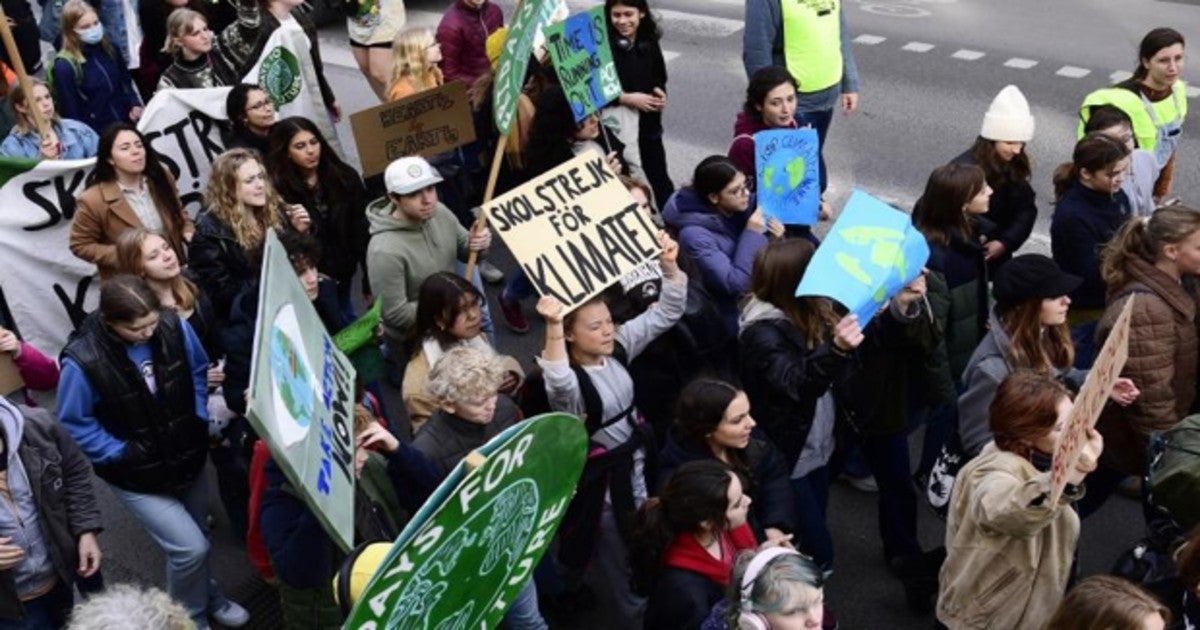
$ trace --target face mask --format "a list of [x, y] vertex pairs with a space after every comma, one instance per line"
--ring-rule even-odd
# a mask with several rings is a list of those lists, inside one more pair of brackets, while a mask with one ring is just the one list
[[85, 29], [76, 29], [77, 34], [83, 43], [88, 44], [96, 44], [102, 41], [104, 34], [103, 24], [98, 23], [93, 26]]

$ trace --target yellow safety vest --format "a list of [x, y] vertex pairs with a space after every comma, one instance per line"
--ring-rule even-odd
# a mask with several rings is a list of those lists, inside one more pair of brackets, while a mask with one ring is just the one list
[[1111, 105], [1120, 109], [1130, 117], [1138, 147], [1155, 154], [1161, 167], [1175, 150], [1187, 109], [1186, 84], [1180, 79], [1173, 87], [1171, 96], [1152, 104], [1139, 93], [1122, 87], [1110, 87], [1094, 91], [1085, 98], [1080, 110], [1080, 121], [1077, 132], [1080, 139], [1084, 134], [1084, 129], [1092, 108], [1104, 105]]
[[831, 87], [841, 81], [843, 73], [840, 21], [841, 0], [780, 0], [782, 10], [783, 44], [786, 67], [799, 84], [799, 91], [806, 93], [818, 92]]

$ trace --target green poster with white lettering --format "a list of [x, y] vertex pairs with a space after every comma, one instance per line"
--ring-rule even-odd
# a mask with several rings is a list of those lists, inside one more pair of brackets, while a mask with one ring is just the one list
[[254, 340], [247, 417], [294, 489], [318, 518], [332, 539], [345, 551], [352, 549], [355, 486], [353, 418], [355, 370], [345, 356], [336, 348], [304, 290], [282, 245], [272, 229], [266, 237], [259, 292], [258, 322]]
[[496, 126], [501, 136], [508, 133], [516, 113], [518, 97], [524, 84], [528, 64], [536, 36], [551, 17], [557, 8], [557, 3], [550, 0], [521, 0], [511, 22], [496, 71], [493, 99], [493, 115]]
[[543, 28], [547, 46], [563, 91], [571, 105], [575, 120], [580, 121], [608, 104], [620, 95], [621, 87], [609, 44], [607, 22], [603, 4], [586, 11], [573, 15], [563, 21]]
[[473, 469], [461, 461], [402, 532], [355, 605], [345, 627], [357, 630], [432, 630], [436, 628], [492, 628], [498, 625], [510, 603], [532, 576], [533, 571], [551, 541], [575, 491], [587, 455], [587, 434], [580, 419], [568, 414], [552, 413], [525, 420], [502, 433], [477, 450], [484, 463]]

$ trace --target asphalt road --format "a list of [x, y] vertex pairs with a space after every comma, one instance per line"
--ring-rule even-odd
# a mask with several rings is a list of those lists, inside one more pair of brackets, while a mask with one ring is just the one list
[[[1037, 122], [1036, 138], [1030, 144], [1041, 213], [1029, 249], [1047, 251], [1051, 170], [1072, 152], [1077, 106], [1086, 93], [1113, 81], [1113, 73], [1132, 70], [1140, 37], [1153, 26], [1170, 25], [1193, 37], [1200, 28], [1200, 8], [1193, 3], [1140, 0], [1005, 0], [859, 0], [846, 2], [862, 84], [860, 112], [834, 121], [827, 152], [836, 206], [857, 186], [907, 209], [918, 195], [930, 170], [970, 146], [990, 99], [1004, 84], [1016, 83], [1031, 102]], [[740, 57], [743, 3], [739, 0], [664, 0], [651, 3], [661, 15], [669, 73], [670, 104], [665, 119], [668, 159], [676, 185], [686, 184], [693, 166], [706, 155], [726, 152], [746, 85]], [[902, 590], [883, 565], [873, 496], [836, 484], [831, 497], [829, 519], [837, 552], [836, 572], [828, 585], [826, 599], [846, 628], [930, 628], [933, 617], [916, 617], [905, 608]], [[102, 536], [106, 578], [164, 585], [162, 554], [103, 487], [99, 490], [107, 530]], [[1141, 518], [1134, 502], [1116, 498], [1084, 524], [1079, 558], [1084, 575], [1106, 570], [1118, 554], [1142, 535]], [[214, 507], [213, 566], [216, 577], [232, 596], [254, 609], [253, 627], [277, 628], [269, 592], [250, 577], [241, 547], [231, 540], [220, 509]], [[342, 25], [334, 24], [320, 31], [327, 75], [347, 113], [375, 104], [351, 58]], [[1180, 149], [1175, 194], [1200, 204], [1200, 142], [1185, 140]], [[529, 363], [538, 348], [540, 327], [521, 337], [499, 330], [499, 348]], [[433, 26], [448, 0], [408, 2], [409, 22]], [[944, 527], [925, 510], [920, 511], [922, 542], [931, 547], [941, 543]], [[612, 628], [602, 614], [583, 615], [571, 628]], [[1184, 78], [1200, 87], [1200, 62], [1193, 61]], [[1185, 125], [1185, 139], [1200, 134], [1196, 115]], [[354, 150], [348, 122], [339, 125], [343, 144]], [[506, 269], [513, 268], [506, 252], [497, 252], [497, 261]], [[501, 3], [509, 15], [513, 2]], [[573, 10], [588, 5], [571, 2]]]

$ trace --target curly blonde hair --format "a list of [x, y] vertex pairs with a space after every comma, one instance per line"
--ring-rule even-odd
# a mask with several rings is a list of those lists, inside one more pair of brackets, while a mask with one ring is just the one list
[[392, 74], [388, 86], [389, 93], [395, 85], [406, 78], [410, 81], [415, 91], [419, 92], [437, 86], [425, 84], [426, 77], [434, 65], [427, 62], [425, 51], [435, 43], [434, 35], [429, 28], [418, 27], [404, 30], [397, 34], [392, 44], [393, 58]]
[[501, 358], [492, 351], [468, 346], [458, 346], [446, 352], [436, 363], [431, 370], [427, 387], [429, 394], [439, 400], [446, 400], [454, 402], [471, 402], [486, 399], [497, 394], [505, 376], [505, 370]]
[[169, 597], [165, 592], [153, 587], [141, 588], [132, 584], [111, 584], [104, 592], [84, 600], [74, 607], [67, 626], [68, 630], [105, 630], [113, 628], [124, 628], [130, 630], [195, 630], [196, 626], [183, 606]]
[[235, 148], [222, 153], [213, 163], [210, 179], [205, 195], [206, 210], [231, 228], [237, 241], [242, 248], [248, 251], [262, 244], [267, 229], [281, 227], [280, 214], [276, 210], [283, 205], [264, 169], [263, 175], [267, 198], [265, 206], [257, 208], [249, 207], [242, 203], [238, 195], [239, 185], [237, 171], [243, 164], [252, 161], [262, 166], [262, 161], [254, 150], [243, 148]]

